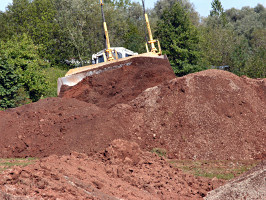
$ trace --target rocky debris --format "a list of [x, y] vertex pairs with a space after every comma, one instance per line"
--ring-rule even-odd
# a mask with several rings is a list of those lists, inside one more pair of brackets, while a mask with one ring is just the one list
[[230, 181], [224, 185], [208, 193], [207, 197], [203, 199], [208, 200], [218, 200], [222, 199], [227, 200], [232, 200], [230, 199], [239, 200], [245, 199], [254, 200], [259, 200], [266, 199], [266, 192], [265, 188], [266, 182], [266, 159], [259, 164], [255, 167], [246, 173]]
[[84, 154], [74, 152], [70, 155], [58, 156], [54, 155], [41, 159], [34, 164], [22, 168], [18, 167], [8, 171], [3, 172], [0, 178], [0, 189], [2, 196], [10, 197], [9, 199], [77, 199], [90, 199], [113, 200], [126, 199], [130, 200], [149, 199], [202, 199], [208, 192], [224, 183], [224, 181], [212, 180], [204, 178], [195, 177], [184, 173], [178, 169], [171, 167], [165, 159], [149, 152], [141, 151], [139, 147], [136, 143], [122, 140], [114, 140], [105, 151], [90, 157]]

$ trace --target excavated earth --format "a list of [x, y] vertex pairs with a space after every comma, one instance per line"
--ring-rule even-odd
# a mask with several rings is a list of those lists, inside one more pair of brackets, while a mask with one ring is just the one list
[[[109, 71], [88, 77], [75, 86], [71, 87], [64, 87], [59, 98], [49, 98], [30, 104], [0, 112], [0, 157], [37, 157], [42, 159], [35, 164], [22, 169], [18, 168], [10, 172], [6, 172], [0, 178], [1, 191], [0, 196], [16, 199], [18, 195], [26, 195], [34, 197], [48, 199], [72, 199], [82, 197], [89, 199], [179, 199], [195, 199], [204, 197], [206, 193], [219, 185], [212, 181], [192, 177], [172, 168], [159, 158], [146, 152], [156, 148], [166, 149], [168, 158], [183, 159], [220, 160], [248, 160], [252, 159], [263, 160], [266, 156], [266, 79], [250, 79], [246, 77], [239, 77], [231, 73], [220, 70], [208, 70], [176, 78], [167, 60], [151, 58], [133, 58], [131, 65]], [[116, 146], [120, 144], [126, 148], [133, 146], [138, 151], [122, 159], [115, 153], [109, 157], [110, 148], [120, 152]]]
[[135, 58], [131, 65], [105, 72], [88, 78], [61, 94], [62, 98], [50, 98], [41, 100], [35, 103], [0, 112], [0, 157], [44, 157], [52, 154], [63, 155], [68, 154], [73, 151], [90, 154], [103, 150], [113, 139], [123, 139], [137, 142], [141, 148], [149, 151], [154, 148], [162, 148], [166, 149], [170, 158], [185, 159], [210, 159], [214, 160], [261, 159], [265, 158], [266, 120], [266, 79], [255, 80], [244, 77], [239, 77], [231, 73], [220, 70], [208, 70], [178, 78], [175, 77], [168, 61], [163, 59], [145, 58]]
[[[64, 86], [61, 90], [59, 97], [69, 98], [73, 98], [90, 103], [94, 104], [100, 107], [106, 108], [110, 108], [118, 104], [127, 103], [134, 99], [146, 89], [156, 86], [168, 80], [174, 79], [176, 77], [167, 59], [158, 59], [146, 57], [140, 57], [121, 62], [115, 65], [130, 63], [130, 65], [114, 70], [106, 71], [98, 75], [90, 76], [86, 78], [75, 87], [70, 87]], [[113, 66], [110, 63], [109, 65], [105, 65], [105, 69]]]
[[87, 155], [75, 152], [70, 155], [60, 156], [50, 156], [39, 161], [32, 165], [22, 168], [18, 167], [10, 171], [3, 173], [0, 179], [0, 199], [48, 199], [74, 199], [79, 200], [83, 199], [104, 200], [116, 200], [127, 199], [138, 200], [143, 199], [147, 200], [166, 199], [186, 200], [187, 199], [201, 199], [206, 196], [207, 192], [221, 185], [225, 181], [209, 180], [205, 178], [196, 178], [170, 166], [163, 158], [159, 158], [156, 154], [141, 151], [137, 143], [120, 140], [115, 140], [102, 153], [89, 157]]

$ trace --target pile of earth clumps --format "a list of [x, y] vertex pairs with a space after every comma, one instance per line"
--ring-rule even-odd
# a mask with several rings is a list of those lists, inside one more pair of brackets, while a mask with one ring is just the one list
[[228, 200], [235, 199], [233, 200], [242, 199], [257, 199], [259, 200], [266, 199], [266, 192], [265, 188], [266, 182], [265, 176], [266, 178], [266, 160], [263, 160], [261, 163], [249, 171], [242, 175], [232, 180], [226, 184], [208, 193], [207, 197], [203, 199], [208, 200], [218, 200], [222, 199], [224, 200]]
[[163, 84], [145, 91], [135, 99], [128, 104], [132, 106], [134, 112], [131, 116], [135, 121], [129, 129], [138, 136], [150, 142], [146, 142], [145, 146], [151, 148], [153, 147], [156, 141], [169, 151], [169, 156], [181, 159], [204, 159], [237, 160], [262, 159], [266, 158], [266, 93], [266, 79], [260, 79], [256, 80], [245, 77], [239, 77], [231, 73], [220, 70], [206, 70], [169, 81], [167, 84]]
[[133, 200], [146, 199], [183, 199], [201, 199], [210, 191], [224, 183], [224, 181], [212, 180], [204, 178], [196, 177], [186, 174], [179, 170], [170, 166], [165, 159], [149, 152], [143, 152], [136, 143], [120, 140], [114, 140], [105, 151], [90, 157], [84, 154], [78, 153], [73, 153], [70, 155], [58, 156], [54, 155], [41, 159], [34, 164], [22, 168], [18, 167], [9, 171], [5, 171], [0, 178], [0, 198], [11, 199], [93, 199], [108, 200], [129, 199]]
[[[106, 148], [109, 143], [115, 139], [124, 139], [138, 143], [141, 149], [150, 150], [154, 148], [163, 148], [167, 150], [169, 158], [188, 159], [217, 159], [224, 160], [261, 159], [265, 158], [266, 108], [266, 79], [260, 79], [256, 80], [238, 76], [222, 70], [208, 70], [173, 79], [169, 76], [166, 80], [155, 81], [150, 86], [146, 79], [135, 69], [142, 66], [125, 67], [105, 73], [110, 73], [110, 77], [103, 78], [104, 74], [99, 74], [87, 79], [66, 91], [75, 90], [81, 95], [77, 95], [78, 99], [70, 98], [48, 98], [35, 103], [8, 110], [0, 113], [0, 157], [44, 157], [52, 154], [61, 155], [69, 154], [74, 151], [89, 154], [101, 151]], [[113, 82], [116, 89], [122, 86], [121, 92], [112, 92], [108, 94], [102, 91], [111, 91], [109, 87], [115, 72], [126, 75], [122, 73], [130, 74], [127, 70], [133, 73], [129, 77], [117, 76]], [[91, 79], [93, 87], [89, 85], [90, 90], [79, 87]], [[130, 95], [125, 92], [131, 89]], [[169, 66], [165, 66], [166, 72]], [[151, 79], [156, 79], [157, 75]], [[139, 84], [134, 85], [134, 81]], [[163, 68], [163, 64], [159, 66]]]
[[[130, 58], [131, 64], [127, 66], [113, 70], [103, 72], [92, 76], [88, 76], [79, 83], [73, 87], [68, 87], [63, 85], [63, 87], [59, 95], [60, 97], [69, 98], [73, 98], [90, 103], [92, 103], [100, 107], [109, 108], [117, 104], [123, 103], [127, 103], [135, 98], [146, 89], [158, 85], [162, 83], [170, 80], [176, 77], [167, 59], [154, 58], [146, 57]], [[104, 66], [108, 68], [109, 64]]]

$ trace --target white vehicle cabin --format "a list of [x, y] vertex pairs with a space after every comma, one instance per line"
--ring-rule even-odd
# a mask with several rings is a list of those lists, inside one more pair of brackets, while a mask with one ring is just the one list
[[[138, 55], [138, 53], [134, 52], [123, 47], [111, 47], [112, 51], [112, 52], [114, 59], [118, 59], [127, 57], [135, 55]], [[107, 59], [105, 54], [105, 50], [102, 50], [97, 53], [92, 55], [92, 64], [95, 64], [105, 62]]]

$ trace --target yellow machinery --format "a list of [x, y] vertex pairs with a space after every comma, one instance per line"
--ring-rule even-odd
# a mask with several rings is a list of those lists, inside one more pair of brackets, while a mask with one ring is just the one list
[[[143, 8], [144, 16], [147, 27], [149, 37], [149, 41], [147, 41], [146, 46], [147, 53], [148, 52], [150, 52], [160, 55], [162, 54], [161, 48], [159, 40], [154, 40], [152, 35], [152, 31], [151, 30], [149, 21], [148, 16], [145, 10], [145, 7], [144, 0], [142, 0]], [[148, 47], [149, 43], [151, 45], [151, 49], [150, 51]], [[157, 48], [155, 46], [156, 42], [158, 45], [158, 49], [160, 50], [157, 50]]]
[[[152, 34], [149, 21], [148, 19], [148, 15], [145, 13], [144, 0], [142, 0], [143, 6], [144, 15], [147, 27], [149, 37], [149, 41], [147, 41], [146, 45], [147, 53], [140, 54], [134, 53], [129, 50], [126, 51], [131, 53], [127, 56], [131, 56], [126, 58], [126, 56], [119, 58], [116, 49], [122, 49], [121, 47], [111, 48], [109, 38], [107, 26], [105, 19], [104, 13], [103, 6], [104, 5], [103, 0], [100, 0], [101, 9], [103, 21], [103, 25], [105, 36], [105, 43], [106, 49], [102, 51], [101, 55], [104, 57], [104, 62], [99, 63], [90, 65], [69, 70], [64, 77], [58, 78], [57, 91], [58, 96], [63, 85], [68, 86], [74, 86], [85, 78], [92, 75], [102, 73], [106, 71], [115, 69], [130, 65], [132, 63], [132, 59], [140, 57], [151, 57], [159, 59], [167, 59], [167, 57], [162, 55], [160, 44], [158, 40], [154, 40]], [[155, 47], [157, 42], [158, 49]], [[98, 54], [93, 55], [99, 55], [99, 51]], [[149, 48], [149, 44], [150, 46], [150, 51]]]
[[[105, 50], [107, 57], [107, 61], [111, 61], [115, 59], [114, 58], [112, 54], [112, 50], [110, 46], [110, 42], [109, 37], [107, 26], [105, 19], [104, 13], [103, 6], [104, 5], [103, 0], [100, 0], [101, 10], [103, 22], [103, 26], [105, 34], [106, 42], [105, 40], [106, 44], [106, 50]], [[105, 60], [106, 62], [106, 59]]]

